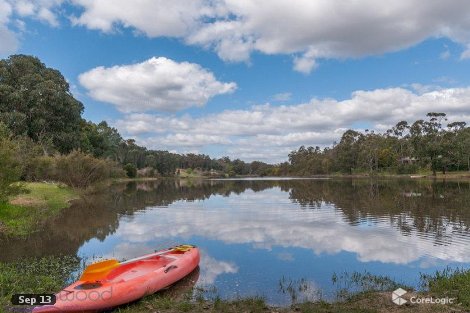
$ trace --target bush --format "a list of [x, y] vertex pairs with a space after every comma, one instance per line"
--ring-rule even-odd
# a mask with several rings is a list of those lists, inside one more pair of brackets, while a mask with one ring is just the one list
[[397, 174], [413, 174], [417, 173], [419, 169], [418, 165], [414, 164], [400, 164], [397, 169]]
[[24, 178], [31, 181], [40, 181], [44, 180], [61, 182], [72, 187], [81, 188], [86, 188], [91, 185], [110, 178], [124, 177], [125, 173], [119, 164], [111, 160], [105, 159], [98, 159], [88, 154], [78, 151], [74, 151], [67, 155], [45, 156], [37, 156], [27, 161]]
[[22, 186], [18, 184], [12, 184], [19, 180], [22, 172], [20, 161], [18, 159], [18, 146], [9, 138], [9, 134], [4, 126], [0, 123], [0, 203], [4, 203], [7, 202], [9, 197], [17, 194], [22, 191]]
[[125, 170], [128, 177], [131, 178], [135, 178], [137, 175], [137, 169], [135, 165], [130, 163], [129, 163], [124, 166], [124, 170]]
[[55, 179], [72, 187], [85, 188], [95, 183], [111, 178], [122, 177], [124, 173], [118, 164], [113, 161], [105, 159], [97, 159], [92, 156], [79, 151], [74, 151], [67, 155], [58, 155], [54, 157], [55, 168], [54, 173]]
[[154, 168], [150, 167], [147, 167], [137, 170], [137, 176], [140, 177], [154, 177], [158, 176], [158, 173]]
[[55, 160], [53, 157], [42, 156], [36, 157], [30, 160], [28, 164], [27, 170], [25, 175], [26, 179], [30, 181], [51, 180], [55, 179]]

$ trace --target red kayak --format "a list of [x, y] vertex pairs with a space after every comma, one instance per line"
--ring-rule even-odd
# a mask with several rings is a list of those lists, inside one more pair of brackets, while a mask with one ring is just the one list
[[52, 305], [47, 305], [34, 308], [32, 312], [79, 312], [100, 311], [131, 302], [158, 291], [173, 284], [188, 275], [198, 266], [200, 258], [198, 247], [189, 245], [181, 245], [120, 263], [115, 260], [108, 260], [96, 263], [87, 267], [79, 280], [65, 288], [56, 295], [56, 303]]

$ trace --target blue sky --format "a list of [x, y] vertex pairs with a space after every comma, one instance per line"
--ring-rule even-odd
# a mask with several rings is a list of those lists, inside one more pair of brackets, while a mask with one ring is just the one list
[[47, 66], [59, 69], [70, 83], [74, 95], [85, 104], [84, 118], [97, 122], [105, 119], [126, 137], [136, 138], [138, 143], [153, 149], [161, 149], [185, 153], [189, 152], [206, 153], [214, 157], [227, 156], [248, 160], [259, 159], [270, 162], [284, 161], [289, 151], [303, 145], [331, 145], [347, 128], [384, 130], [401, 120], [415, 121], [430, 111], [448, 112], [450, 120], [470, 121], [470, 4], [464, 1], [430, 2], [426, 7], [418, 0], [399, 1], [389, 4], [366, 0], [352, 2], [296, 0], [294, 5], [288, 0], [259, 1], [249, 0], [140, 0], [136, 1], [86, 0], [0, 0], [0, 54], [2, 58], [15, 53], [37, 55]]

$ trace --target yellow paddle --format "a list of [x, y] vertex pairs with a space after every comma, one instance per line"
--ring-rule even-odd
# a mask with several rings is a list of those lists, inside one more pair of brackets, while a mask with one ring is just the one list
[[128, 263], [140, 260], [167, 253], [171, 251], [179, 251], [183, 252], [188, 251], [196, 246], [188, 245], [178, 245], [180, 246], [173, 247], [156, 254], [147, 255], [142, 257], [135, 258], [121, 263], [114, 259], [106, 260], [94, 263], [86, 267], [79, 280], [82, 281], [98, 281], [105, 277], [110, 271], [119, 266]]

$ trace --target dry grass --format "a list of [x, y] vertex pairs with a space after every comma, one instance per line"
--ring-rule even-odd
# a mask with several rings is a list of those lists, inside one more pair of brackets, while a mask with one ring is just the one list
[[18, 196], [10, 201], [9, 203], [16, 206], [33, 207], [43, 207], [47, 205], [47, 202], [43, 199], [39, 199], [31, 196], [25, 195], [20, 195], [22, 196]]
[[11, 199], [9, 203], [0, 204], [0, 234], [4, 234], [8, 236], [26, 236], [34, 231], [48, 219], [58, 214], [61, 210], [70, 206], [70, 201], [79, 197], [75, 191], [68, 187], [62, 185], [49, 183], [25, 183], [24, 185], [28, 193], [19, 195]]

